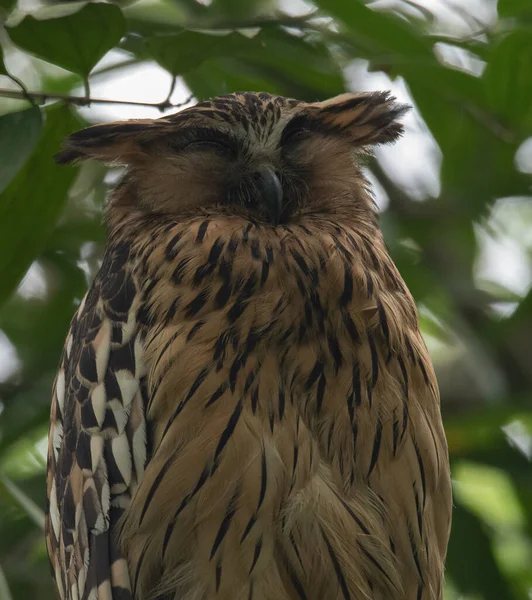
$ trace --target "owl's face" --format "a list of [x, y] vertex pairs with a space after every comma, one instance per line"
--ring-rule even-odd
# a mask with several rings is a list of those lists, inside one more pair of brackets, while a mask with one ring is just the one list
[[388, 93], [346, 94], [324, 102], [308, 103], [264, 93], [235, 93], [202, 103], [170, 116], [155, 120], [137, 120], [93, 126], [69, 137], [66, 149], [56, 157], [62, 163], [90, 157], [129, 166], [123, 185], [129, 193], [118, 195], [121, 203], [132, 202], [144, 210], [178, 215], [203, 210], [234, 214], [272, 225], [289, 222], [303, 214], [333, 212], [339, 203], [352, 202], [357, 188], [363, 185], [356, 157], [371, 145], [393, 141], [402, 133], [402, 125], [395, 120], [409, 108], [395, 103]]

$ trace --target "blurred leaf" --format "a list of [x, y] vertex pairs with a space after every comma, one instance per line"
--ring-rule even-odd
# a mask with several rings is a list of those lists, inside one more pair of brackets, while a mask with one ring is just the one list
[[250, 44], [250, 40], [239, 33], [223, 34], [225, 35], [206, 34], [190, 31], [184, 31], [174, 35], [157, 36], [146, 40], [146, 49], [159, 64], [173, 75], [183, 74], [198, 66], [209, 58], [242, 53]]
[[[72, 258], [61, 255], [50, 256], [40, 263], [44, 268], [44, 275], [48, 284], [45, 301], [41, 298], [21, 298], [14, 295], [5, 302], [0, 313], [0, 327], [17, 347], [19, 356], [24, 365], [24, 376], [33, 377], [56, 366], [58, 357], [71, 319], [71, 315], [75, 310], [74, 300], [84, 295], [86, 286], [83, 272]], [[41, 340], [38, 345], [33, 344], [34, 339]]]
[[9, 587], [8, 583], [1, 565], [0, 566], [0, 600], [12, 600], [12, 596]]
[[342, 74], [339, 67], [333, 60], [325, 44], [319, 43], [312, 43], [302, 38], [292, 35], [278, 27], [265, 27], [252, 39], [244, 38], [241, 52], [235, 52], [226, 58], [213, 58], [186, 73], [185, 78], [187, 84], [198, 98], [206, 98], [236, 90], [266, 91], [313, 101], [341, 93], [345, 88]]
[[213, 0], [211, 6], [211, 10], [230, 17], [236, 17], [240, 18], [250, 16], [248, 15], [264, 14], [269, 9], [275, 8], [273, 0]]
[[4, 62], [3, 53], [3, 49], [1, 45], [0, 46], [0, 75], [7, 75], [8, 73], [5, 66]]
[[[407, 72], [407, 78], [410, 89], [423, 117], [437, 141], [443, 153], [442, 176], [443, 187], [441, 196], [448, 208], [458, 209], [462, 215], [477, 218], [483, 214], [488, 203], [500, 197], [526, 194], [530, 184], [528, 177], [515, 171], [514, 164], [518, 143], [511, 140], [512, 132], [507, 132], [490, 111], [485, 100], [480, 80], [442, 68], [420, 69], [415, 74], [410, 68]], [[462, 227], [467, 223], [458, 224], [451, 218], [448, 225]], [[440, 223], [434, 222], [435, 227], [439, 227]]]
[[526, 125], [528, 129], [532, 127], [532, 79], [530, 75], [532, 71], [532, 32], [529, 28], [515, 31], [504, 37], [495, 48], [492, 56], [486, 68], [483, 79], [486, 87], [486, 92], [491, 105], [495, 111], [502, 116], [509, 122], [515, 125]]
[[251, 72], [259, 73], [263, 72], [274, 79], [285, 79], [302, 85], [313, 100], [318, 96], [323, 97], [340, 93], [344, 88], [343, 80], [340, 70], [333, 60], [325, 44], [310, 43], [277, 27], [264, 27], [256, 37], [250, 38], [236, 32], [221, 35], [184, 31], [175, 35], [156, 36], [147, 40], [145, 46], [149, 54], [162, 66], [174, 75], [187, 74], [208, 60], [229, 57], [243, 61], [251, 66]]
[[0, 484], [12, 497], [33, 521], [40, 529], [44, 530], [44, 512], [8, 477], [0, 473]]
[[59, 149], [64, 138], [78, 127], [79, 122], [68, 107], [54, 105], [45, 111], [46, 119], [38, 144], [23, 168], [0, 196], [0, 279], [2, 283], [0, 291], [0, 305], [15, 288], [35, 257], [42, 248], [53, 229], [66, 201], [68, 190], [76, 175], [76, 169], [62, 167], [55, 164], [52, 157]]
[[269, 77], [252, 68], [240, 59], [229, 57], [220, 59], [211, 59], [183, 76], [184, 82], [198, 100], [208, 99], [217, 95], [226, 94], [232, 91], [245, 89], [262, 90], [268, 89], [272, 93], [283, 93], [283, 88]]
[[376, 60], [395, 62], [398, 57], [407, 57], [420, 64], [427, 64], [434, 63], [435, 59], [429, 41], [418, 33], [408, 22], [389, 13], [379, 12], [371, 9], [361, 0], [352, 0], [348, 3], [344, 0], [317, 0], [316, 4], [325, 11], [334, 16], [344, 23], [352, 37], [354, 43], [362, 50]]
[[0, 154], [3, 158], [0, 164], [0, 195], [13, 178], [23, 166], [33, 151], [38, 141], [42, 125], [41, 112], [37, 106], [23, 111], [9, 113], [0, 117]]
[[17, 1], [18, 0], [0, 0], [0, 22], [3, 22], [15, 6]]
[[302, 86], [308, 90], [301, 98], [311, 101], [325, 98], [331, 95], [336, 95], [344, 91], [344, 79], [338, 66], [333, 60], [329, 50], [323, 42], [311, 42], [303, 38], [290, 34], [282, 28], [272, 26], [263, 28], [254, 39], [254, 43], [244, 60], [254, 67], [270, 73], [277, 78]]
[[[532, 408], [529, 401], [530, 394], [528, 390], [521, 397], [513, 396], [507, 396], [499, 402], [474, 408], [462, 407], [456, 412], [452, 411], [444, 413], [445, 429], [451, 453], [456, 457], [465, 458], [472, 461], [483, 462], [505, 469], [502, 465], [506, 461], [507, 467], [515, 466], [516, 470], [528, 469], [527, 458], [510, 446], [506, 435], [503, 430], [503, 426], [515, 421], [521, 421], [532, 430]], [[473, 454], [476, 452], [487, 452], [487, 454]]]
[[39, 379], [15, 389], [14, 393], [7, 395], [3, 394], [1, 398], [5, 408], [0, 416], [0, 457], [19, 439], [23, 439], [39, 428], [47, 424], [49, 420], [52, 385], [55, 374], [55, 370], [45, 374]]
[[42, 20], [27, 15], [19, 25], [7, 29], [10, 38], [19, 47], [47, 61], [78, 74], [84, 78], [88, 77], [89, 73], [102, 57], [120, 41], [125, 29], [125, 22], [120, 9], [115, 4], [89, 3], [78, 12], [57, 18]]
[[524, 16], [527, 15], [532, 17], [532, 6], [529, 0], [498, 0], [497, 7], [498, 13], [501, 18]]
[[[0, 560], [7, 574], [7, 558], [16, 557], [21, 545], [27, 553], [28, 549], [28, 542], [32, 544], [35, 539], [43, 540], [42, 530], [31, 518], [28, 514], [4, 487], [0, 482]], [[42, 473], [25, 478], [17, 479], [17, 484], [24, 494], [34, 502], [42, 500], [45, 484], [43, 480], [44, 469]], [[31, 557], [27, 558], [31, 562]]]
[[492, 551], [491, 542], [480, 520], [460, 504], [455, 504], [453, 514], [453, 524], [446, 562], [448, 572], [461, 593], [471, 595], [479, 594], [485, 600], [516, 600], [501, 573]]

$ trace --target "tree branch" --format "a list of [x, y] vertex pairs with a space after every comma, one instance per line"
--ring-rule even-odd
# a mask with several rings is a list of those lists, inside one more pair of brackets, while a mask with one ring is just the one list
[[169, 97], [158, 103], [143, 102], [128, 100], [121, 100], [94, 98], [53, 93], [12, 90], [6, 89], [0, 89], [0, 97], [33, 101], [34, 103], [43, 104], [49, 100], [55, 100], [78, 106], [88, 106], [92, 104], [118, 104], [149, 107], [157, 108], [158, 110], [163, 111], [169, 108], [179, 108], [190, 102], [194, 97], [192, 93], [185, 101], [178, 103], [174, 103], [170, 102]]

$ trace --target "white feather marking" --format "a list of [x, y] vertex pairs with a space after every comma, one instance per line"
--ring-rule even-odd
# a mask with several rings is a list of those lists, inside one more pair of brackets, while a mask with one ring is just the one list
[[73, 338], [71, 334], [68, 335], [66, 346], [66, 353], [68, 358], [70, 358], [73, 342]]
[[107, 369], [111, 342], [111, 326], [109, 320], [104, 320], [94, 341], [95, 354], [96, 362], [96, 366], [98, 381], [101, 382], [105, 375]]
[[113, 586], [121, 587], [126, 589], [130, 589], [130, 585], [129, 578], [128, 568], [126, 560], [122, 558], [114, 562], [111, 567], [111, 577]]
[[[146, 460], [146, 426], [144, 421], [142, 421], [137, 428], [132, 437], [132, 451], [137, 481], [139, 481], [144, 471]], [[140, 397], [138, 401], [141, 401]]]
[[129, 505], [131, 501], [131, 497], [127, 494], [120, 494], [122, 495], [114, 496], [111, 501], [111, 506], [114, 507], [126, 509]]
[[81, 502], [76, 505], [75, 516], [75, 527], [74, 536], [75, 540], [77, 539], [79, 530], [79, 525], [83, 518], [84, 518], [83, 507], [83, 503]]
[[65, 387], [65, 375], [63, 370], [60, 370], [57, 375], [56, 382], [56, 386], [55, 388], [57, 401], [62, 415], [64, 411]]
[[76, 583], [73, 583], [71, 587], [71, 592], [70, 599], [68, 600], [79, 600], [78, 588], [77, 587]]
[[120, 399], [112, 399], [114, 400], [109, 400], [107, 406], [108, 408], [114, 411], [124, 411], [124, 408]]
[[128, 319], [126, 323], [122, 327], [122, 344], [128, 343], [131, 339], [136, 329], [136, 310], [131, 310], [128, 315]]
[[98, 435], [91, 435], [90, 445], [92, 468], [93, 474], [98, 468], [101, 460], [104, 444], [104, 440], [102, 436]]
[[99, 600], [98, 597], [98, 592], [97, 588], [92, 588], [88, 596], [88, 600]]
[[106, 479], [103, 483], [101, 491], [101, 497], [102, 511], [104, 515], [108, 515], [110, 507], [110, 489], [109, 484], [106, 477]]
[[91, 533], [100, 534], [107, 530], [107, 524], [105, 516], [102, 510], [101, 501], [96, 489], [96, 485], [93, 479], [87, 481], [84, 491], [84, 494], [86, 498], [85, 502], [91, 503], [91, 513], [95, 515], [95, 519], [91, 520], [90, 527]]
[[98, 600], [112, 600], [113, 598], [110, 582], [107, 578], [105, 581], [101, 583], [98, 587], [98, 597], [97, 595]]
[[126, 369], [119, 370], [115, 374], [121, 392], [122, 398], [122, 402], [124, 406], [129, 406], [139, 387], [139, 382], [135, 377], [130, 371]]
[[86, 294], [83, 298], [78, 308], [76, 315], [80, 315], [84, 308], [86, 300], [88, 294]]
[[58, 592], [59, 596], [60, 596], [61, 600], [65, 599], [64, 587], [63, 586], [62, 573], [61, 573], [59, 561], [57, 561], [55, 565], [55, 579]]
[[[122, 494], [127, 491], [128, 487], [123, 483], [113, 483], [110, 488], [111, 494], [113, 497], [119, 494]], [[110, 505], [115, 506], [114, 502], [112, 500]]]
[[63, 427], [61, 421], [57, 420], [53, 423], [53, 448], [54, 456], [57, 463], [59, 450], [61, 446], [63, 438]]
[[143, 340], [138, 335], [135, 340], [134, 346], [135, 364], [135, 374], [137, 379], [139, 379], [147, 374], [147, 366], [144, 360], [144, 347]]
[[107, 528], [105, 519], [103, 514], [100, 512], [97, 517], [94, 525], [93, 532], [97, 534], [103, 533]]
[[121, 435], [124, 431], [128, 421], [129, 417], [130, 410], [121, 406], [119, 410], [114, 410], [113, 412], [117, 426], [118, 434]]
[[90, 398], [95, 416], [100, 427], [101, 427], [105, 417], [105, 413], [107, 406], [107, 400], [105, 388], [103, 381], [97, 385], [91, 392]]
[[126, 434], [122, 434], [112, 440], [111, 444], [112, 448], [113, 457], [125, 483], [128, 487], [130, 483], [132, 475], [132, 462], [128, 440]]
[[86, 550], [84, 554], [83, 561], [84, 562], [83, 566], [79, 571], [77, 583], [80, 596], [83, 596], [85, 589], [86, 575], [86, 571], [88, 564], [88, 550]]
[[54, 480], [51, 487], [50, 496], [50, 506], [49, 508], [52, 527], [55, 537], [58, 541], [60, 530], [60, 518], [57, 501], [57, 493], [55, 480]]

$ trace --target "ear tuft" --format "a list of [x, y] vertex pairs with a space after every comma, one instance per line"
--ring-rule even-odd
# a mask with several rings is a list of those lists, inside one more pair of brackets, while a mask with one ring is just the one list
[[327, 127], [340, 132], [346, 133], [354, 144], [361, 146], [372, 145], [392, 142], [402, 135], [404, 129], [402, 124], [397, 120], [412, 108], [405, 104], [399, 104], [389, 91], [354, 94], [344, 94], [328, 100], [311, 105], [319, 109], [319, 117]]
[[79, 152], [73, 150], [65, 149], [60, 152], [55, 154], [53, 158], [57, 164], [63, 165], [77, 162], [83, 159], [83, 155]]
[[56, 154], [54, 158], [58, 164], [76, 163], [88, 159], [95, 159], [108, 163], [129, 164], [140, 158], [143, 153], [141, 142], [152, 137], [154, 131], [160, 128], [154, 124], [158, 121], [143, 119], [95, 125], [81, 130], [67, 137], [63, 145], [63, 150]]

